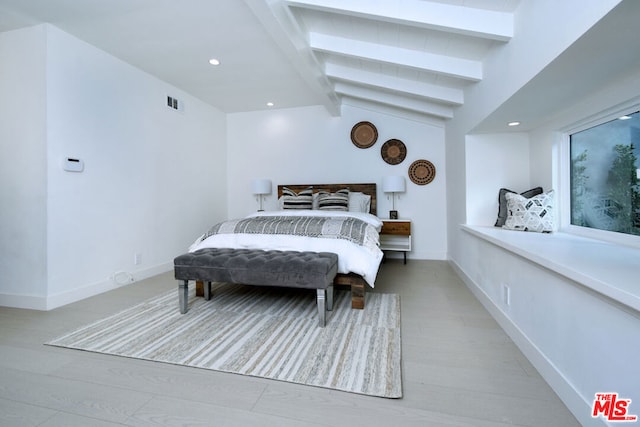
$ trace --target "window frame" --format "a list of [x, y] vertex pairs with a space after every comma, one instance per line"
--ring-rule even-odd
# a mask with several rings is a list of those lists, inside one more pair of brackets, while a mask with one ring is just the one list
[[558, 206], [558, 216], [559, 224], [558, 231], [580, 236], [633, 247], [640, 248], [640, 236], [611, 231], [579, 226], [571, 224], [571, 176], [570, 135], [583, 131], [616, 119], [624, 115], [640, 111], [640, 96], [629, 101], [588, 117], [561, 130], [559, 173], [560, 194], [557, 200]]

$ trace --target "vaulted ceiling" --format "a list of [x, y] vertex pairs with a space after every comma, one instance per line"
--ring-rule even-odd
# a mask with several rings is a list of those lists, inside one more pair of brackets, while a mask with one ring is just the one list
[[[323, 104], [332, 115], [339, 115], [343, 103], [384, 110], [399, 110], [434, 120], [448, 120], [464, 102], [464, 89], [483, 79], [483, 59], [514, 36], [514, 13], [521, 0], [153, 0], [0, 0], [0, 32], [45, 22], [49, 23], [229, 113]], [[213, 56], [222, 63], [214, 67], [207, 62]]]
[[324, 93], [338, 107], [343, 100], [362, 102], [380, 107], [406, 110], [441, 119], [452, 118], [455, 107], [464, 103], [464, 88], [483, 79], [483, 59], [492, 49], [509, 41], [514, 33], [514, 12], [518, 0], [496, 1], [472, 0], [427, 1], [421, 0], [382, 1], [360, 0], [288, 0], [270, 2], [271, 10], [287, 33], [288, 38], [301, 48], [301, 53], [309, 57], [309, 67], [321, 70], [320, 84], [324, 87]]

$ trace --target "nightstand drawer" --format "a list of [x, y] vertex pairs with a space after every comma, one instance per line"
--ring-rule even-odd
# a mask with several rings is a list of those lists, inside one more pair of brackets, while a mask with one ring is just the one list
[[380, 234], [406, 235], [407, 236], [411, 234], [411, 221], [383, 221], [382, 228]]

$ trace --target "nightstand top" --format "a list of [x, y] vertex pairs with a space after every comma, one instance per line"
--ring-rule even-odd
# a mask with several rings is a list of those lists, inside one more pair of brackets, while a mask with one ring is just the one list
[[380, 218], [381, 221], [386, 222], [411, 222], [411, 219], [405, 218], [394, 219], [386, 218]]

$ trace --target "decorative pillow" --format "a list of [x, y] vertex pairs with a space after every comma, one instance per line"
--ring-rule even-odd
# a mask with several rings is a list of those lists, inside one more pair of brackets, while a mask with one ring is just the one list
[[[505, 223], [506, 219], [508, 215], [506, 193], [515, 193], [517, 192], [502, 187], [499, 191], [498, 202], [499, 200], [499, 205], [498, 216], [495, 225], [497, 227], [502, 227]], [[526, 191], [520, 194], [525, 198], [529, 198], [543, 193], [542, 187], [536, 187]]]
[[514, 230], [549, 233], [553, 231], [553, 205], [554, 191], [552, 190], [546, 193], [527, 198], [521, 195], [514, 193], [506, 193], [508, 215], [503, 228]]
[[332, 193], [325, 191], [320, 191], [318, 198], [318, 209], [321, 210], [348, 211], [349, 201], [349, 189], [343, 189], [336, 192]]
[[360, 192], [349, 192], [348, 210], [352, 212], [359, 212], [370, 213], [370, 208], [371, 196]]
[[310, 186], [303, 190], [298, 193], [296, 193], [292, 190], [286, 187], [282, 188], [283, 209], [305, 209], [312, 210], [313, 191], [313, 187]]

